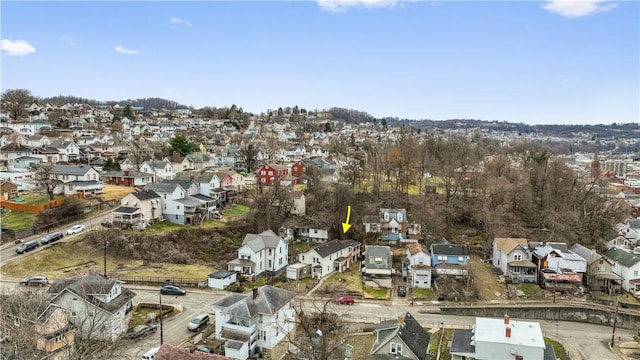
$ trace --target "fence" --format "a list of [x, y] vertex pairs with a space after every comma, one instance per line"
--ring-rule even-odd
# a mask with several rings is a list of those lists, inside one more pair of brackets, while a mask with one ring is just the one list
[[[65, 199], [59, 199], [50, 200], [44, 204], [34, 205], [30, 205], [16, 202], [12, 201], [2, 201], [0, 207], [8, 210], [24, 212], [33, 213], [38, 213], [48, 209], [54, 208], [59, 206], [63, 203]], [[83, 193], [72, 194], [73, 197], [80, 198], [84, 198]]]
[[198, 288], [203, 288], [207, 287], [207, 281], [205, 280], [181, 278], [176, 278], [168, 279], [164, 277], [133, 277], [131, 278], [118, 278], [118, 280], [122, 281], [129, 284], [146, 285], [156, 285], [161, 286], [169, 284], [183, 287]]

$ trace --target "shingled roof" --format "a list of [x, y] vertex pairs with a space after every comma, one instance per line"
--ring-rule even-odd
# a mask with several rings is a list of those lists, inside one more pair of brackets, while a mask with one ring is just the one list
[[361, 245], [358, 241], [352, 240], [337, 240], [337, 239], [325, 243], [313, 249], [317, 253], [322, 257], [325, 257], [346, 248], [359, 246]]
[[109, 312], [117, 311], [137, 294], [132, 291], [123, 287], [121, 294], [107, 303], [104, 302], [97, 296], [109, 294], [117, 281], [108, 279], [99, 274], [93, 273], [77, 278], [57, 279], [46, 292], [54, 297], [56, 297], [64, 291], [69, 291], [82, 298], [86, 301], [99, 307]]
[[430, 335], [408, 311], [404, 316], [397, 321], [391, 320], [381, 322], [376, 329], [378, 333], [377, 341], [371, 352], [377, 352], [382, 347], [387, 345], [389, 341], [397, 335], [406, 344], [418, 360], [430, 360], [431, 358], [428, 352], [428, 347], [430, 340]]
[[626, 267], [633, 267], [636, 263], [640, 262], [640, 256], [630, 253], [615, 247], [611, 247], [605, 254], [606, 257], [611, 260], [619, 263]]
[[213, 306], [221, 307], [223, 313], [244, 318], [252, 318], [256, 315], [261, 314], [267, 314], [271, 315], [277, 313], [281, 308], [294, 299], [296, 294], [290, 291], [268, 285], [263, 285], [246, 294], [230, 294], [215, 302]]

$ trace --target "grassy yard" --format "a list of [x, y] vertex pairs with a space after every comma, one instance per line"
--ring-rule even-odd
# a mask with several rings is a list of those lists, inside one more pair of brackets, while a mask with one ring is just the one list
[[526, 295], [524, 296], [533, 296], [538, 295], [542, 292], [541, 291], [540, 287], [536, 284], [518, 284], [517, 287], [520, 290]]
[[186, 228], [189, 226], [178, 224], [176, 224], [169, 221], [161, 221], [163, 222], [158, 222], [152, 225], [147, 227], [144, 229], [145, 233], [154, 234], [164, 233], [164, 232], [177, 230], [179, 229]]
[[[103, 252], [98, 249], [94, 249], [74, 241], [75, 242], [59, 243], [49, 246], [42, 250], [28, 255], [23, 255], [21, 259], [5, 265], [0, 269], [3, 275], [10, 278], [21, 278], [37, 274], [45, 275], [52, 279], [65, 278], [91, 272], [103, 273], [104, 269], [104, 261]], [[154, 277], [200, 279], [204, 282], [208, 274], [215, 270], [211, 267], [204, 265], [150, 264], [145, 264], [141, 261], [124, 260], [107, 257], [107, 271], [121, 278], [132, 277]]]
[[[49, 200], [48, 196], [44, 194], [37, 192], [23, 192], [18, 196], [23, 199], [25, 200], [20, 204], [33, 205], [37, 205], [46, 204]], [[64, 196], [55, 196], [54, 199], [64, 198]]]
[[383, 299], [389, 299], [390, 295], [390, 289], [382, 288], [377, 288], [366, 286], [364, 288], [364, 297], [366, 298]]
[[326, 279], [319, 290], [324, 291], [332, 292], [332, 290], [339, 291], [343, 291], [356, 292], [362, 294], [363, 290], [360, 269], [360, 262], [356, 262], [352, 264], [350, 269], [343, 273], [335, 272]]
[[357, 335], [349, 336], [346, 340], [346, 344], [353, 346], [351, 357], [353, 359], [365, 359], [368, 355], [375, 341], [375, 336], [372, 334], [363, 334], [361, 335]]
[[26, 213], [27, 212], [12, 211], [10, 212], [6, 210], [2, 212], [1, 217], [0, 225], [5, 228], [9, 229], [18, 230], [28, 228], [32, 226], [36, 218], [36, 214]]
[[469, 264], [469, 271], [472, 275], [474, 280], [474, 284], [480, 300], [493, 300], [498, 299], [507, 292], [506, 284], [498, 282], [497, 277], [492, 273], [491, 264], [483, 263], [477, 255], [472, 255]]
[[544, 340], [545, 344], [549, 344], [553, 346], [556, 357], [556, 358], [561, 359], [567, 359], [569, 358], [566, 354], [563, 346], [559, 343], [553, 340], [546, 338], [544, 338]]
[[416, 300], [435, 300], [436, 296], [432, 288], [413, 288], [413, 298]]
[[[143, 308], [133, 312], [131, 320], [128, 327], [130, 330], [136, 326], [147, 323], [147, 318], [148, 314], [155, 314], [155, 320], [151, 322], [159, 323], [159, 319], [160, 313], [159, 309]], [[179, 314], [179, 312], [174, 309], [169, 313], [165, 313], [163, 316], [163, 321], [168, 319]], [[163, 303], [163, 309], [165, 306]]]
[[99, 197], [106, 201], [118, 199], [121, 199], [130, 193], [135, 192], [136, 189], [132, 187], [115, 185], [105, 184], [103, 189], [103, 193]]
[[244, 205], [241, 205], [237, 204], [232, 207], [227, 209], [222, 210], [223, 220], [228, 217], [232, 218], [225, 221], [233, 220], [238, 219], [236, 218], [242, 217], [248, 214], [250, 210], [250, 208]]

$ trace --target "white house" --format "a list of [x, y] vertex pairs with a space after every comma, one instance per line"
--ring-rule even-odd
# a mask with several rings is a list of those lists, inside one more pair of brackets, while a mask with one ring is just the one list
[[51, 298], [51, 302], [69, 310], [69, 321], [78, 328], [77, 335], [81, 338], [87, 338], [101, 340], [115, 341], [118, 337], [127, 332], [130, 315], [133, 305], [132, 301], [136, 294], [130, 290], [122, 287], [120, 282], [108, 279], [98, 274], [93, 273], [79, 278], [56, 280], [47, 291]]
[[77, 166], [73, 165], [55, 165], [50, 169], [50, 174], [62, 182], [56, 189], [56, 192], [63, 193], [67, 195], [78, 193], [101, 194], [104, 187], [100, 179], [100, 175], [98, 171], [92, 167], [87, 165], [81, 165]]
[[284, 270], [288, 264], [288, 246], [284, 239], [275, 234], [272, 230], [267, 230], [259, 234], [247, 234], [238, 251], [238, 258], [228, 263], [227, 270], [232, 271], [236, 271], [243, 276], [255, 278], [265, 274], [276, 274]]
[[547, 245], [545, 246], [538, 246], [533, 251], [533, 256], [542, 268], [548, 268], [556, 270], [558, 272], [567, 271], [581, 274], [585, 274], [587, 270], [587, 262], [585, 259], [569, 250], [555, 248], [551, 246]]
[[295, 312], [293, 306], [295, 293], [268, 285], [255, 288], [249, 294], [242, 294], [232, 293], [215, 302], [213, 306], [215, 315], [215, 337], [225, 341], [225, 356], [241, 360], [245, 360], [254, 355], [266, 353], [284, 339], [295, 326]]
[[336, 271], [343, 272], [349, 269], [354, 262], [356, 262], [360, 254], [361, 243], [353, 240], [332, 240], [316, 247], [308, 251], [299, 254], [298, 259], [300, 263], [311, 265], [311, 277], [320, 279]]
[[235, 283], [237, 280], [237, 273], [233, 271], [230, 271], [222, 269], [208, 275], [208, 287], [212, 288], [221, 289], [221, 290], [225, 288], [229, 285]]
[[505, 359], [536, 360], [557, 359], [553, 353], [553, 347], [545, 344], [540, 324], [536, 322], [523, 321], [510, 319], [507, 314], [503, 319], [487, 318], [476, 318], [475, 324], [471, 330], [455, 330], [450, 351], [453, 360], [473, 359], [478, 360], [488, 360]]
[[622, 288], [627, 291], [632, 292], [635, 296], [640, 296], [640, 256], [615, 247], [608, 250], [603, 256], [612, 262], [612, 272], [622, 278]]
[[52, 141], [48, 146], [56, 149], [59, 151], [60, 161], [69, 161], [78, 160], [80, 157], [80, 148], [75, 142], [71, 141]]
[[492, 262], [493, 266], [500, 269], [504, 275], [509, 277], [515, 282], [537, 282], [537, 266], [531, 260], [531, 254], [529, 251], [528, 239], [524, 238], [495, 238], [493, 242], [493, 249]]
[[406, 259], [403, 263], [403, 277], [408, 283], [410, 287], [423, 288], [431, 288], [432, 275], [431, 258], [428, 250], [426, 246], [418, 244], [412, 244], [407, 247], [405, 255]]
[[154, 174], [156, 181], [161, 182], [164, 180], [170, 180], [174, 179], [175, 175], [173, 171], [173, 167], [171, 162], [167, 160], [150, 160], [142, 163], [140, 167], [141, 172]]
[[164, 183], [150, 183], [145, 186], [144, 190], [154, 191], [156, 193], [161, 197], [163, 217], [170, 222], [180, 224], [184, 224], [185, 212], [184, 206], [181, 202], [177, 201], [184, 198], [187, 196], [186, 191], [180, 184], [163, 182]]

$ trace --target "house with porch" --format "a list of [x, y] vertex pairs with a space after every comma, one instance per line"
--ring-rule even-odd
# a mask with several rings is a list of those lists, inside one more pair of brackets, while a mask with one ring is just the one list
[[363, 279], [367, 285], [375, 287], [393, 288], [392, 281], [392, 274], [394, 273], [392, 252], [389, 246], [365, 245], [364, 263], [362, 265]]
[[78, 145], [73, 141], [67, 140], [62, 141], [53, 141], [47, 146], [57, 149], [59, 152], [60, 160], [65, 162], [79, 160], [80, 158], [80, 149]]
[[77, 278], [57, 279], [47, 291], [51, 298], [51, 302], [69, 311], [69, 320], [77, 329], [76, 336], [83, 339], [110, 341], [115, 341], [123, 334], [127, 332], [133, 306], [133, 299], [136, 294], [132, 291], [123, 287], [120, 281], [108, 279], [99, 274], [93, 273]]
[[513, 282], [517, 283], [524, 282], [533, 283], [537, 282], [538, 276], [538, 266], [531, 261], [531, 255], [528, 246], [528, 239], [524, 238], [495, 238], [493, 242], [493, 249], [492, 262], [493, 266], [501, 270], [502, 274], [510, 278]]
[[246, 294], [231, 293], [213, 303], [213, 309], [215, 316], [215, 338], [224, 341], [224, 355], [239, 360], [245, 360], [260, 354], [264, 357], [270, 358], [269, 351], [287, 337], [294, 328], [296, 323], [295, 311], [292, 305], [296, 293], [268, 285], [263, 285]]
[[636, 296], [640, 296], [640, 255], [635, 254], [612, 246], [604, 255], [604, 257], [612, 262], [612, 272], [618, 275], [622, 278], [622, 286], [623, 290], [630, 292]]
[[601, 291], [607, 293], [620, 292], [623, 278], [613, 272], [613, 263], [607, 258], [597, 253], [596, 249], [590, 249], [580, 244], [575, 244], [571, 246], [570, 250], [579, 255], [587, 261], [587, 269], [586, 276], [583, 277], [583, 282], [590, 290]]
[[566, 243], [542, 243], [532, 249], [532, 260], [540, 270], [545, 269], [551, 269], [558, 273], [566, 272], [579, 274], [581, 280], [587, 269], [587, 264], [586, 260], [568, 249]]
[[468, 273], [466, 267], [469, 260], [469, 251], [467, 247], [459, 244], [441, 243], [437, 244], [432, 244], [430, 248], [431, 258], [431, 264], [438, 275], [443, 275], [466, 276]]
[[173, 223], [180, 224], [185, 224], [185, 210], [184, 205], [177, 200], [183, 199], [187, 196], [187, 192], [179, 183], [163, 182], [161, 183], [150, 183], [144, 186], [143, 190], [152, 191], [158, 194], [161, 198], [161, 210], [163, 218]]
[[145, 227], [163, 219], [162, 210], [162, 200], [160, 195], [151, 190], [141, 190], [129, 194], [121, 199], [121, 206], [112, 212], [112, 222], [119, 224], [129, 224], [138, 229], [144, 229]]
[[238, 272], [240, 276], [248, 278], [255, 279], [263, 275], [276, 275], [285, 269], [288, 264], [288, 246], [284, 239], [277, 235], [271, 230], [266, 230], [259, 234], [247, 234], [238, 250], [238, 258], [232, 261], [227, 264], [227, 270]]
[[95, 195], [102, 194], [104, 186], [100, 180], [100, 175], [98, 171], [92, 167], [87, 165], [55, 165], [50, 169], [50, 174], [62, 182], [56, 189], [56, 193], [63, 193], [66, 195], [71, 195], [77, 193], [81, 193]]
[[360, 255], [360, 250], [361, 246], [360, 242], [353, 240], [337, 240], [337, 239], [325, 243], [305, 252], [298, 254], [298, 262], [311, 265], [311, 275], [313, 278], [320, 279], [336, 271], [343, 272], [349, 269], [353, 263], [357, 261]]
[[150, 160], [143, 162], [140, 166], [140, 170], [141, 172], [153, 174], [155, 179], [159, 182], [166, 180], [170, 180], [174, 179], [175, 175], [173, 171], [173, 167], [170, 161], [166, 160]]

